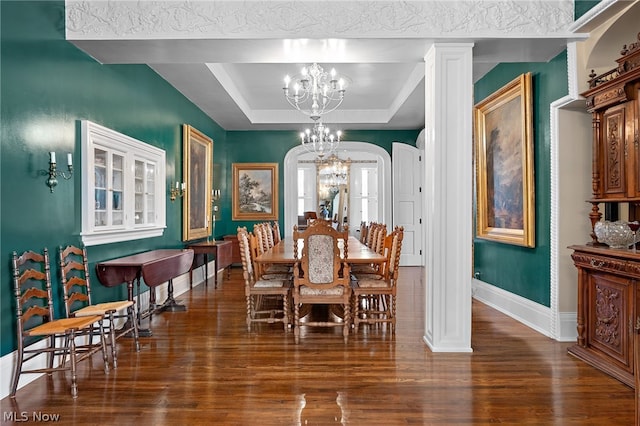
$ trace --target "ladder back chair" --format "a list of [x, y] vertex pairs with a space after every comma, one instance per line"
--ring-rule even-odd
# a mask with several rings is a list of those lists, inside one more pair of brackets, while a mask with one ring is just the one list
[[[54, 319], [54, 310], [51, 283], [51, 275], [48, 251], [45, 247], [42, 254], [31, 251], [23, 252], [20, 256], [14, 251], [12, 255], [12, 268], [14, 292], [16, 303], [16, 317], [18, 348], [14, 375], [11, 388], [11, 398], [15, 397], [20, 376], [25, 373], [45, 373], [50, 374], [55, 371], [71, 371], [71, 396], [76, 399], [78, 392], [76, 370], [77, 362], [87, 358], [101, 350], [104, 362], [105, 374], [109, 371], [105, 340], [102, 324], [103, 317], [99, 315], [74, 318]], [[97, 344], [77, 344], [76, 339], [79, 335], [93, 333], [95, 323], [101, 339]], [[23, 364], [43, 354], [48, 356], [46, 367], [25, 369]], [[58, 365], [54, 367], [54, 360], [56, 356], [60, 357]], [[70, 364], [65, 363], [67, 354], [70, 358]]]
[[385, 249], [386, 260], [379, 272], [374, 274], [354, 274], [353, 295], [354, 328], [357, 333], [360, 322], [373, 324], [380, 323], [387, 323], [391, 325], [391, 330], [395, 332], [396, 318], [396, 301], [397, 281], [403, 236], [403, 227], [396, 227], [393, 232], [385, 238]]
[[[315, 220], [303, 231], [299, 232], [297, 226], [294, 226], [293, 234], [295, 263], [294, 268], [294, 287], [293, 292], [294, 314], [294, 332], [295, 344], [299, 343], [301, 326], [320, 327], [342, 327], [344, 341], [347, 342], [351, 323], [350, 300], [351, 296], [350, 277], [350, 269], [347, 262], [348, 244], [348, 228], [341, 232], [334, 229], [329, 221]], [[302, 323], [300, 312], [302, 305], [319, 305], [340, 305], [343, 309], [343, 318], [331, 322], [331, 315], [325, 320], [315, 320], [311, 319]], [[302, 251], [298, 259], [299, 247], [298, 242], [300, 238], [303, 242]], [[343, 246], [344, 260], [341, 255], [341, 244]]]
[[290, 323], [289, 307], [291, 283], [289, 279], [257, 279], [255, 275], [255, 269], [253, 264], [252, 253], [250, 245], [250, 234], [245, 227], [237, 227], [237, 234], [243, 270], [243, 276], [245, 283], [245, 291], [247, 315], [246, 319], [248, 331], [252, 329], [250, 324], [260, 322], [273, 323], [282, 322], [286, 332]]
[[[116, 339], [128, 334], [133, 336], [136, 351], [140, 351], [139, 338], [134, 303], [133, 301], [123, 300], [92, 304], [91, 289], [86, 248], [70, 245], [65, 248], [59, 246], [59, 262], [63, 294], [66, 314], [67, 318], [100, 315], [109, 322], [104, 331], [109, 337], [108, 343], [111, 349], [113, 367], [117, 369], [117, 352]], [[116, 330], [116, 320], [126, 319], [122, 330]]]

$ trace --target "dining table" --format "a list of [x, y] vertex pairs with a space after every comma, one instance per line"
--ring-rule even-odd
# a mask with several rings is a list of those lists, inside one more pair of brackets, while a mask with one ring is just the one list
[[[264, 265], [276, 264], [293, 265], [295, 262], [293, 237], [285, 237], [278, 243], [260, 255], [256, 257], [255, 262], [260, 268]], [[353, 236], [349, 236], [347, 243], [347, 263], [351, 265], [356, 264], [383, 264], [386, 260], [386, 256], [378, 253], [368, 247]], [[298, 239], [298, 248], [299, 252], [297, 258], [301, 257], [303, 245], [303, 239]], [[341, 257], [344, 258], [344, 240], [340, 239], [338, 243], [341, 251]]]
[[[296, 260], [301, 258], [304, 240], [299, 238], [298, 243], [298, 256], [294, 256], [294, 246], [292, 237], [285, 237], [278, 243], [260, 255], [255, 258], [257, 276], [261, 276], [266, 266], [276, 264], [293, 266]], [[349, 235], [347, 243], [347, 262], [349, 265], [360, 264], [375, 264], [380, 265], [386, 261], [386, 256], [376, 252], [363, 243], [357, 238]], [[329, 312], [339, 317], [344, 317], [339, 305], [328, 305]], [[307, 306], [301, 310], [300, 317], [308, 315], [311, 311], [312, 306]], [[341, 256], [344, 260], [344, 239], [339, 239], [338, 244], [341, 252]]]

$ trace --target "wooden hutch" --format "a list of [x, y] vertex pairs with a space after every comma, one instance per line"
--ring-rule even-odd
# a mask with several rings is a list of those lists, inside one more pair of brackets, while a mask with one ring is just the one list
[[574, 250], [572, 258], [578, 270], [578, 281], [577, 344], [569, 348], [568, 352], [634, 388], [634, 344], [640, 329], [640, 249], [612, 249], [597, 240], [593, 227], [603, 216], [599, 206], [603, 205], [605, 220], [640, 220], [640, 149], [639, 145], [640, 121], [640, 33], [638, 41], [623, 48], [616, 68], [601, 75], [590, 74], [589, 90], [582, 94], [586, 98], [587, 110], [592, 113], [593, 137], [592, 180], [593, 196], [588, 202], [592, 204], [590, 218], [592, 226], [591, 241], [585, 245], [570, 246]]

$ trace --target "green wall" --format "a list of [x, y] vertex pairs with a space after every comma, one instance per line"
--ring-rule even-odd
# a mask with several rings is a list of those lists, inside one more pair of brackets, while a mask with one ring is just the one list
[[602, 0], [574, 0], [574, 19], [578, 19], [591, 9], [598, 4]]
[[[0, 316], [1, 356], [16, 349], [11, 253], [49, 248], [53, 274], [57, 274], [57, 245], [80, 244], [81, 211], [80, 204], [81, 177], [78, 120], [87, 119], [166, 150], [167, 184], [182, 175], [182, 146], [181, 125], [187, 122], [214, 139], [214, 157], [219, 145], [224, 145], [226, 134], [220, 127], [148, 67], [143, 65], [101, 65], [64, 39], [64, 1], [18, 2], [1, 1], [1, 137], [0, 176], [2, 184], [0, 213], [1, 217], [0, 242], [1, 273], [0, 296]], [[92, 272], [95, 262], [152, 249], [182, 247], [181, 201], [171, 202], [167, 196], [167, 228], [162, 237], [89, 247], [88, 252]], [[50, 193], [43, 176], [38, 175], [38, 169], [48, 169], [48, 151], [55, 151], [59, 158], [66, 158], [67, 151], [73, 153], [75, 169], [73, 179], [67, 181], [60, 179], [54, 193]], [[93, 276], [93, 291], [96, 302], [126, 297], [126, 288], [106, 289]], [[61, 296], [54, 279], [54, 289], [58, 304], [57, 315], [63, 314]]]
[[567, 59], [565, 51], [547, 63], [504, 63], [497, 66], [475, 84], [474, 91], [475, 103], [479, 102], [521, 74], [528, 72], [532, 72], [533, 103], [535, 182], [535, 248], [526, 248], [518, 246], [498, 243], [476, 238], [474, 240], [474, 272], [480, 272], [480, 280], [544, 305], [550, 307], [550, 103], [568, 94], [567, 83]]
[[[277, 163], [280, 172], [279, 187], [279, 222], [282, 230], [284, 223], [284, 180], [282, 176], [284, 169], [284, 158], [289, 150], [299, 145], [299, 131], [229, 131], [227, 135], [227, 143], [225, 147], [225, 157], [229, 159], [229, 163], [238, 162], [270, 162]], [[341, 128], [344, 134], [342, 140], [349, 141], [368, 142], [382, 147], [391, 155], [393, 142], [400, 142], [415, 146], [416, 139], [421, 129], [413, 130], [381, 131], [359, 130], [351, 130], [347, 128]], [[222, 204], [227, 207], [222, 209], [223, 224], [216, 227], [216, 235], [235, 234], [238, 226], [246, 226], [251, 230], [255, 222], [237, 221], [231, 221], [231, 195], [229, 190], [224, 191]], [[227, 164], [225, 179], [230, 186], [231, 180], [231, 165]]]
[[[215, 235], [234, 234], [237, 226], [254, 224], [231, 221], [231, 163], [236, 162], [277, 162], [282, 172], [285, 153], [298, 144], [297, 131], [226, 132], [152, 70], [145, 65], [101, 65], [64, 39], [64, 1], [1, 1], [0, 85], [1, 113], [0, 176], [2, 187], [0, 198], [0, 299], [0, 357], [16, 349], [15, 328], [10, 260], [12, 251], [50, 249], [53, 272], [57, 274], [56, 249], [59, 245], [80, 244], [80, 198], [81, 178], [78, 120], [87, 119], [163, 149], [167, 155], [167, 185], [182, 175], [182, 123], [190, 124], [214, 140], [214, 187], [222, 191]], [[481, 271], [483, 280], [545, 305], [549, 303], [549, 103], [566, 94], [566, 55], [562, 54], [547, 64], [501, 64], [476, 85], [475, 96], [480, 100], [522, 72], [532, 71], [534, 88], [536, 177], [536, 249], [528, 249], [475, 240], [475, 269]], [[181, 247], [181, 201], [172, 202], [166, 197], [167, 229], [162, 237], [89, 247], [90, 269], [99, 261], [153, 249]], [[344, 140], [375, 143], [390, 152], [393, 140], [414, 145], [420, 129], [404, 131], [346, 130]], [[73, 179], [60, 182], [52, 195], [38, 171], [47, 168], [49, 150], [63, 157], [68, 152], [73, 153], [76, 168]], [[111, 300], [127, 296], [125, 286], [111, 290], [100, 286], [93, 275], [95, 301]], [[61, 314], [61, 293], [53, 286], [58, 304], [57, 315]], [[281, 196], [278, 217], [283, 218], [283, 201]], [[279, 190], [283, 193], [282, 175]]]
[[[58, 273], [56, 258], [58, 245], [80, 244], [81, 208], [81, 182], [79, 120], [90, 120], [165, 150], [167, 165], [167, 185], [182, 176], [182, 123], [190, 124], [214, 140], [213, 186], [222, 190], [214, 235], [234, 234], [239, 224], [253, 225], [253, 223], [231, 222], [231, 163], [236, 162], [279, 162], [281, 171], [286, 152], [298, 144], [297, 132], [226, 132], [152, 70], [145, 65], [101, 65], [64, 39], [64, 1], [1, 1], [1, 73], [0, 77], [1, 111], [0, 178], [3, 184], [0, 199], [0, 255], [2, 259], [0, 293], [0, 357], [16, 349], [14, 305], [11, 274], [11, 253], [49, 248], [53, 275]], [[152, 249], [183, 247], [181, 201], [172, 202], [166, 197], [167, 227], [162, 237], [88, 247], [91, 272], [96, 262]], [[61, 159], [69, 152], [73, 153], [75, 169], [73, 180], [60, 180], [53, 195], [37, 171], [48, 168], [48, 151], [55, 151]], [[349, 140], [367, 141], [381, 146], [391, 153], [392, 140], [415, 144], [418, 131], [345, 131]], [[92, 271], [94, 300], [98, 302], [126, 297], [126, 286], [113, 289], [102, 287]], [[57, 304], [56, 315], [62, 315], [62, 296], [54, 281], [54, 294]], [[283, 200], [281, 196], [279, 210], [282, 218]]]

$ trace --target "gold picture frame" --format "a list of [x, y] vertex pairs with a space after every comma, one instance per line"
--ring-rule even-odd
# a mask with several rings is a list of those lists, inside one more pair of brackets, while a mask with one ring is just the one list
[[211, 235], [212, 182], [213, 140], [188, 124], [183, 124], [183, 169], [185, 188], [183, 199], [183, 242], [207, 237]]
[[477, 198], [477, 234], [479, 238], [528, 247], [535, 247], [535, 209], [534, 178], [532, 87], [531, 72], [521, 75], [475, 105], [476, 184]]
[[232, 220], [278, 220], [278, 163], [232, 163]]

